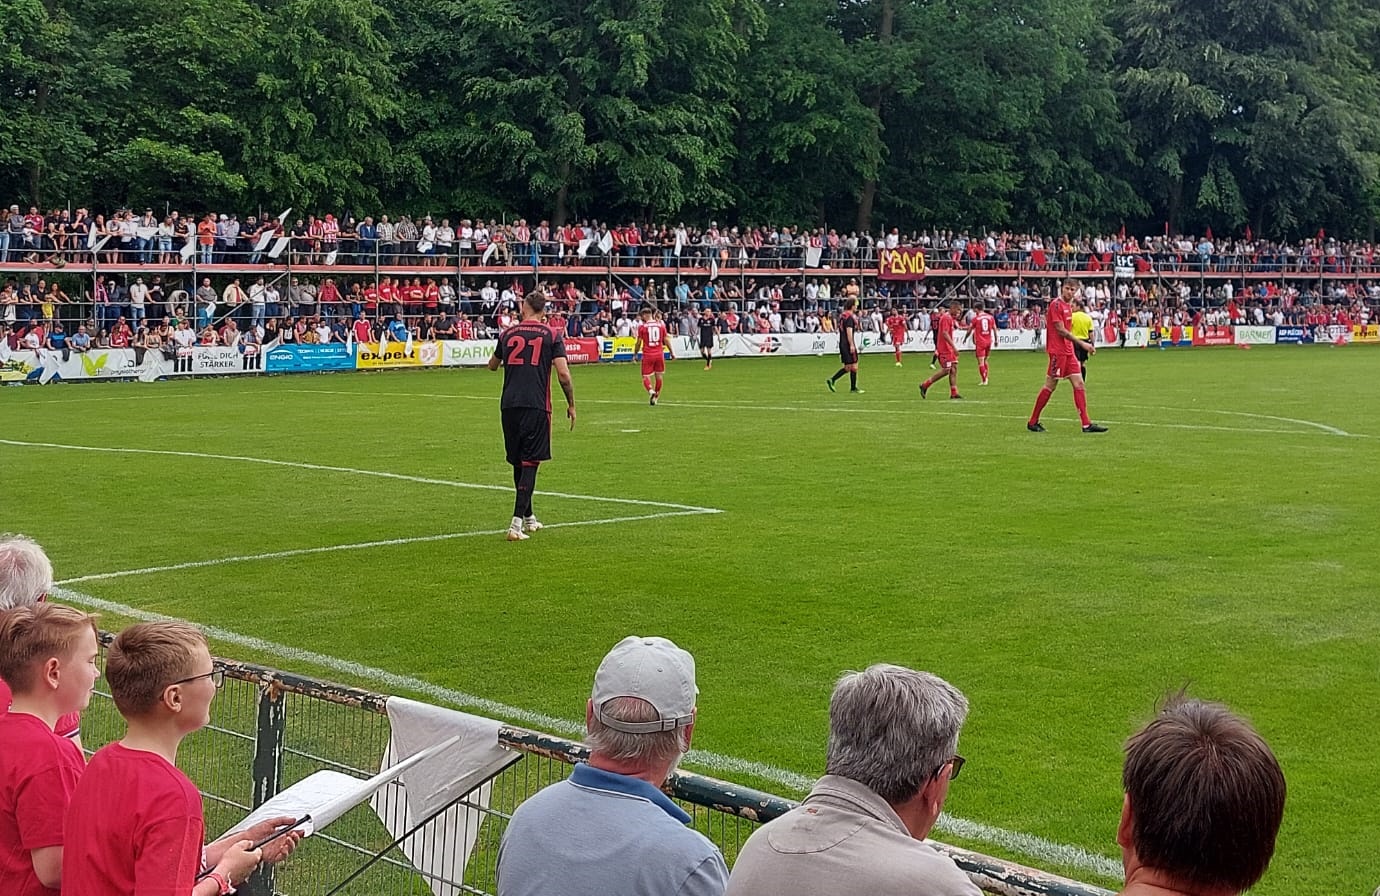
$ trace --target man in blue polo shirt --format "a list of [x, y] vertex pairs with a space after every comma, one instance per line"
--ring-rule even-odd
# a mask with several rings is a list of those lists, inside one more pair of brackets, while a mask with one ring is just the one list
[[516, 808], [498, 850], [497, 896], [722, 896], [729, 875], [722, 854], [707, 838], [686, 826], [691, 817], [659, 790], [689, 748], [697, 711], [694, 657], [665, 638], [633, 636], [620, 641], [600, 663], [586, 710], [587, 743], [592, 751], [587, 762], [577, 765], [569, 779], [549, 786]]

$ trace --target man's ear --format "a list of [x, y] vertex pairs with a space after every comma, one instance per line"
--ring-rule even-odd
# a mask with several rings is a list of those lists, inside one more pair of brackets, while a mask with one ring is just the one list
[[1129, 849], [1133, 840], [1134, 824], [1129, 794], [1124, 796], [1123, 805], [1117, 831], [1117, 844], [1124, 849]]

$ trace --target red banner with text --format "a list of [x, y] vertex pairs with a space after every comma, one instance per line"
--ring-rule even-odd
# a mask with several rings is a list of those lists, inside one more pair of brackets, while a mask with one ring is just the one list
[[882, 280], [915, 280], [924, 279], [926, 275], [926, 265], [923, 249], [916, 247], [881, 249], [878, 258], [878, 278]]

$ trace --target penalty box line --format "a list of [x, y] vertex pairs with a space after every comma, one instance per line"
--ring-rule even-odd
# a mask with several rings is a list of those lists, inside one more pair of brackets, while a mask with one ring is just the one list
[[[508, 530], [504, 529], [477, 530], [285, 550], [255, 554], [249, 554], [84, 575], [62, 580], [54, 584], [63, 586], [128, 577], [260, 561], [266, 561], [321, 554], [452, 540], [464, 538], [502, 535]], [[720, 511], [692, 509], [628, 516], [548, 523], [543, 525], [543, 530], [617, 524], [675, 517], [701, 515]]]
[[[229, 455], [179, 450], [75, 445], [0, 439], [0, 445], [19, 447], [87, 452], [180, 457], [256, 464], [404, 481], [453, 488], [511, 492], [513, 486], [465, 482], [384, 471], [241, 455]], [[533, 493], [538, 496], [616, 504], [662, 508], [688, 513], [703, 514], [723, 513], [721, 509], [669, 502], [538, 490]]]

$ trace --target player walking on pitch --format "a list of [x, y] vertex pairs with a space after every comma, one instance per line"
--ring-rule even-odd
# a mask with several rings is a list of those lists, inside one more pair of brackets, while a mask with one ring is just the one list
[[946, 376], [949, 380], [951, 400], [962, 400], [957, 388], [958, 355], [954, 337], [954, 331], [957, 325], [956, 318], [961, 308], [960, 302], [955, 299], [950, 301], [948, 309], [941, 311], [935, 320], [934, 328], [935, 352], [939, 360], [940, 368], [938, 372], [920, 384], [919, 389], [922, 399], [926, 398], [929, 387]]
[[890, 336], [894, 351], [895, 359], [895, 366], [902, 367], [902, 350], [908, 336], [908, 322], [900, 307], [893, 307], [890, 314], [884, 322]]
[[640, 310], [641, 322], [638, 328], [634, 348], [634, 357], [640, 356], [643, 385], [650, 397], [650, 405], [655, 406], [658, 402], [660, 391], [662, 390], [666, 351], [671, 351], [671, 360], [675, 359], [674, 352], [670, 348], [666, 327], [664, 321], [653, 318], [653, 308], [648, 304]]
[[704, 370], [710, 370], [712, 366], [713, 351], [717, 337], [718, 323], [717, 317], [712, 308], [706, 304], [702, 311], [702, 315], [698, 321], [699, 333], [698, 342], [700, 353], [705, 362]]
[[533, 513], [532, 501], [539, 464], [551, 458], [551, 406], [550, 375], [554, 367], [567, 403], [567, 415], [572, 431], [576, 420], [575, 398], [562, 335], [544, 323], [546, 296], [542, 290], [534, 290], [526, 295], [522, 304], [522, 320], [501, 333], [488, 365], [489, 371], [504, 367], [504, 379], [500, 405], [507, 461], [513, 468], [515, 499], [513, 516], [505, 537], [510, 541], [526, 540], [530, 533], [543, 528]]
[[1039, 422], [1040, 415], [1050, 399], [1060, 379], [1068, 379], [1074, 391], [1074, 403], [1078, 410], [1084, 433], [1105, 433], [1108, 428], [1093, 423], [1089, 418], [1086, 407], [1085, 387], [1074, 346], [1080, 346], [1091, 355], [1097, 350], [1093, 344], [1074, 338], [1070, 330], [1072, 313], [1069, 301], [1076, 296], [1079, 289], [1077, 281], [1069, 279], [1063, 282], [1060, 296], [1051, 301], [1046, 313], [1046, 344], [1049, 361], [1045, 383], [1037, 398], [1027, 429], [1032, 432], [1044, 432], [1045, 428]]
[[976, 315], [973, 319], [970, 326], [980, 378], [980, 383], [984, 386], [989, 384], [989, 368], [988, 359], [994, 346], [997, 331], [995, 317], [984, 307]]
[[857, 297], [848, 297], [844, 303], [844, 310], [839, 319], [838, 326], [841, 367], [834, 375], [826, 380], [826, 385], [831, 392], [836, 392], [835, 383], [847, 373], [850, 378], [850, 393], [861, 394], [865, 391], [857, 388], [857, 374], [860, 349], [858, 342], [859, 321], [857, 315], [858, 301]]

